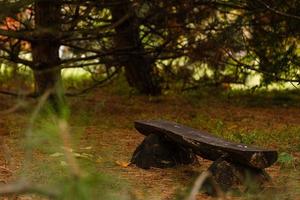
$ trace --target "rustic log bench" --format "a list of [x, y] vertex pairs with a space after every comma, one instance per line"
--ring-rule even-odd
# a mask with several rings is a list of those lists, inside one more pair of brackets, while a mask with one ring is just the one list
[[[150, 121], [135, 121], [135, 128], [146, 137], [140, 146], [139, 145], [133, 154], [131, 162], [141, 168], [147, 169], [151, 167], [160, 167], [158, 168], [170, 167], [183, 164], [191, 164], [197, 162], [196, 154], [206, 159], [214, 161], [209, 169], [214, 179], [225, 192], [236, 185], [245, 185], [246, 182], [252, 185], [261, 185], [270, 178], [264, 169], [272, 165], [277, 159], [277, 151], [273, 150], [264, 149], [240, 143], [231, 142], [213, 135], [206, 132], [197, 130], [174, 122], [159, 120], [152, 120]], [[206, 191], [213, 193], [212, 189], [208, 186]]]

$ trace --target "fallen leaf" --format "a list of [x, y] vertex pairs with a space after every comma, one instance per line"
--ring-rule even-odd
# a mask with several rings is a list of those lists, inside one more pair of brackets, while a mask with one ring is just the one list
[[232, 130], [238, 128], [238, 126], [237, 125], [233, 125], [231, 126], [227, 129]]
[[90, 154], [84, 153], [74, 153], [74, 156], [77, 158], [83, 158], [87, 159], [91, 159], [94, 157]]
[[86, 150], [91, 150], [93, 148], [90, 146], [86, 146], [88, 147], [83, 147], [79, 149]]
[[73, 149], [71, 148], [66, 147], [62, 146], [61, 148], [64, 150], [71, 152], [73, 152]]
[[129, 162], [120, 161], [116, 161], [115, 163], [120, 166], [125, 168], [129, 166], [131, 163]]
[[60, 165], [63, 166], [68, 166], [68, 164], [64, 161], [60, 161]]
[[59, 157], [65, 155], [62, 153], [57, 152], [52, 154], [51, 153], [50, 157]]
[[103, 162], [103, 158], [100, 156], [96, 159], [96, 163], [102, 163]]

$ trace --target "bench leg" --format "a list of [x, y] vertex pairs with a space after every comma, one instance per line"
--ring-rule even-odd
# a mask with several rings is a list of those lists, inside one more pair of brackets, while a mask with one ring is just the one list
[[197, 162], [196, 156], [191, 150], [169, 141], [162, 136], [154, 134], [149, 134], [144, 140], [137, 148], [133, 154], [131, 161], [131, 163], [135, 164], [139, 167], [144, 169], [148, 169], [151, 167], [164, 168], [169, 167], [173, 167], [177, 165], [186, 164], [191, 164]]
[[[221, 158], [213, 162], [209, 169], [212, 174], [213, 179], [225, 193], [230, 190], [235, 190], [242, 192], [254, 192], [261, 189], [264, 183], [270, 181], [270, 176], [263, 169], [259, 169], [253, 168], [243, 165], [227, 161], [223, 156]], [[214, 187], [208, 182], [207, 182], [204, 187], [207, 193], [211, 195], [215, 195]]]

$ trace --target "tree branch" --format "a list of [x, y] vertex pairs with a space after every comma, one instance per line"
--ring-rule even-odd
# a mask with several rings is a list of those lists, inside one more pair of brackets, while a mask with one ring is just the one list
[[299, 20], [300, 20], [300, 16], [290, 14], [277, 10], [276, 9], [271, 7], [271, 6], [266, 3], [262, 1], [257, 1], [260, 3], [266, 8], [270, 11], [278, 15], [294, 19]]
[[121, 68], [119, 68], [107, 77], [104, 79], [100, 81], [96, 81], [96, 83], [95, 83], [91, 86], [84, 89], [79, 92], [75, 93], [68, 93], [65, 95], [70, 96], [76, 96], [81, 95], [90, 91], [99, 86], [104, 84], [105, 83], [109, 81], [115, 76], [118, 74]]
[[35, 37], [33, 35], [33, 31], [26, 31], [24, 30], [20, 31], [8, 30], [0, 29], [0, 35], [3, 36], [9, 37], [11, 38], [15, 38], [27, 41], [34, 41]]
[[[299, 80], [295, 79], [288, 79], [279, 77], [269, 72], [264, 71], [256, 68], [255, 67], [248, 64], [242, 62], [237, 59], [229, 52], [225, 50], [225, 51], [230, 58], [237, 63], [237, 64], [233, 66], [238, 66], [242, 67], [241, 66], [253, 71], [272, 77], [277, 81], [281, 81], [295, 83], [300, 83], [300, 78]], [[225, 64], [227, 64], [234, 65], [231, 63], [226, 62]]]

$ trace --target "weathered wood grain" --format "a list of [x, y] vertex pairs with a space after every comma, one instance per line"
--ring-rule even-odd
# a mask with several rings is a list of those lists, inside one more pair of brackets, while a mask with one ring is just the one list
[[195, 153], [206, 159], [212, 160], [216, 160], [222, 156], [226, 155], [226, 159], [231, 162], [235, 163], [239, 163], [253, 168], [262, 169], [271, 166], [277, 159], [277, 151], [273, 150], [264, 149], [252, 146], [246, 144], [231, 142], [226, 140], [215, 136], [206, 132], [197, 130], [180, 124], [168, 121], [158, 120], [153, 120], [149, 121], [135, 121], [135, 127], [138, 131], [146, 136], [150, 134], [156, 134], [162, 136], [171, 141], [192, 149]]

